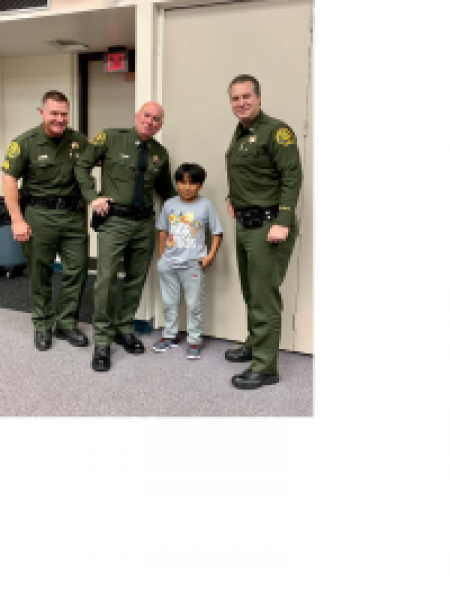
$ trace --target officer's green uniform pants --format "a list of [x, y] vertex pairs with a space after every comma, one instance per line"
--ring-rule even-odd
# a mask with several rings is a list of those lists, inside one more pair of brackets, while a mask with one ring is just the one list
[[278, 353], [281, 334], [281, 317], [283, 305], [280, 288], [285, 276], [296, 238], [296, 222], [293, 216], [286, 241], [276, 244], [268, 243], [267, 238], [268, 232], [273, 223], [266, 220], [261, 228], [244, 229], [241, 224], [236, 223], [236, 251], [242, 291], [247, 308], [248, 337], [243, 345], [252, 352], [252, 362], [251, 367], [254, 372], [266, 374], [274, 374], [278, 372]]
[[[99, 228], [97, 239], [98, 243], [97, 272], [94, 294], [94, 318], [93, 322], [95, 346], [103, 346], [110, 345], [116, 332], [129, 333], [134, 332], [134, 317], [138, 307], [144, 283], [148, 273], [155, 243], [155, 224], [154, 217], [138, 221], [116, 216], [110, 216]], [[115, 316], [117, 289], [117, 274], [122, 257], [124, 261], [125, 277], [122, 288], [120, 305]]]
[[[83, 211], [74, 212], [70, 210], [49, 209], [40, 207], [28, 206], [25, 211], [25, 219], [32, 231], [32, 237], [28, 241], [21, 244], [26, 258], [30, 277], [32, 306], [32, 320], [37, 331], [51, 328], [54, 322], [59, 328], [72, 329], [77, 325], [80, 301], [87, 275], [88, 265], [88, 240]], [[63, 277], [56, 310], [53, 313], [52, 302], [51, 281], [54, 269], [54, 262], [57, 252], [60, 256], [63, 269]]]

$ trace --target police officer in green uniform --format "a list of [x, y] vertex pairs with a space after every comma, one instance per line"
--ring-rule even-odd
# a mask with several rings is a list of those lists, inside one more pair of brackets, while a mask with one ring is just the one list
[[[98, 230], [97, 276], [94, 293], [94, 333], [95, 347], [91, 367], [98, 372], [110, 370], [110, 346], [113, 341], [121, 345], [131, 354], [142, 354], [145, 349], [143, 344], [134, 334], [134, 317], [138, 307], [143, 287], [149, 268], [155, 243], [155, 226], [153, 206], [153, 189], [164, 199], [177, 195], [171, 180], [168, 154], [164, 147], [153, 138], [163, 125], [163, 108], [155, 102], [148, 102], [135, 114], [135, 127], [130, 129], [106, 129], [97, 136], [82, 155], [77, 165], [76, 175], [83, 193], [95, 213], [100, 217], [105, 217]], [[118, 268], [122, 258], [124, 260], [125, 274], [120, 305], [115, 313]], [[93, 166], [100, 161], [102, 166], [101, 195], [97, 194], [94, 180], [90, 173]]]
[[[44, 94], [40, 111], [43, 123], [15, 138], [10, 144], [2, 166], [5, 201], [11, 217], [13, 238], [21, 242], [30, 275], [35, 347], [39, 350], [48, 350], [52, 344], [52, 324], [56, 323], [55, 336], [66, 340], [74, 346], [86, 346], [89, 340], [77, 327], [80, 297], [86, 280], [88, 263], [87, 242], [88, 237], [85, 225], [85, 204], [74, 174], [74, 169], [80, 154], [87, 146], [87, 139], [80, 133], [69, 128], [69, 101], [65, 95], [57, 91], [50, 91]], [[55, 313], [52, 309], [51, 298], [51, 280], [54, 262], [57, 252], [61, 257], [63, 275], [60, 293]], [[18, 181], [22, 177], [22, 186], [19, 203]]]
[[243, 345], [236, 349], [230, 349], [225, 352], [225, 358], [232, 362], [251, 362], [250, 367], [242, 373], [232, 377], [232, 384], [239, 389], [253, 389], [278, 382], [278, 354], [281, 331], [282, 300], [280, 290], [294, 246], [297, 232], [295, 211], [302, 179], [301, 163], [295, 136], [291, 128], [281, 121], [265, 114], [261, 109], [261, 95], [259, 82], [251, 75], [238, 75], [230, 84], [229, 91], [232, 110], [240, 122], [234, 132], [226, 157], [229, 191], [227, 201], [229, 214], [236, 219], [236, 251], [242, 291], [247, 308], [248, 335]]

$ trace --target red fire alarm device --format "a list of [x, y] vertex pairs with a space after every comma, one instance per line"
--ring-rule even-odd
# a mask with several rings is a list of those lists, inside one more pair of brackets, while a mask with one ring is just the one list
[[124, 47], [109, 47], [108, 52], [104, 53], [104, 72], [113, 73], [125, 73], [129, 71], [129, 59], [128, 50]]

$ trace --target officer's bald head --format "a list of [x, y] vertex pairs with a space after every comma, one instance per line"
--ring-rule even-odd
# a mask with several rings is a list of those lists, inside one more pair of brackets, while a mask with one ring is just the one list
[[151, 101], [144, 104], [136, 114], [135, 117], [135, 127], [137, 133], [142, 140], [146, 141], [158, 133], [162, 126], [164, 117], [164, 111], [162, 107], [159, 103]]

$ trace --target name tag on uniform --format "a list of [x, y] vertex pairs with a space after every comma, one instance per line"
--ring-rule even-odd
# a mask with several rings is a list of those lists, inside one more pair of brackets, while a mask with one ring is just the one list
[[123, 154], [122, 153], [120, 154], [121, 158], [128, 158], [131, 156]]
[[249, 142], [250, 143], [254, 143], [256, 141], [257, 137], [256, 135], [252, 135], [254, 136], [250, 136], [248, 140]]
[[49, 157], [46, 155], [40, 155], [39, 157], [38, 155], [38, 160], [46, 159]]

